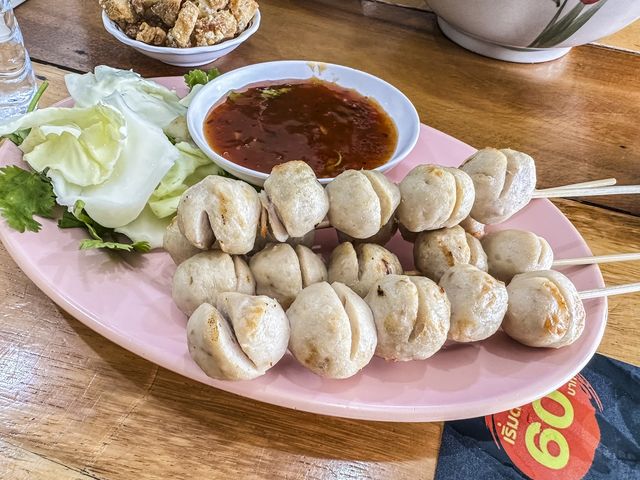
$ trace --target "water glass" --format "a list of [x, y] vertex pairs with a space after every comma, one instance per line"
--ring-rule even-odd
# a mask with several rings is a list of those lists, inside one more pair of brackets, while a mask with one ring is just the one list
[[25, 113], [31, 100], [37, 89], [36, 81], [29, 56], [24, 45], [22, 34], [14, 14], [10, 0], [0, 0], [0, 122], [10, 117]]

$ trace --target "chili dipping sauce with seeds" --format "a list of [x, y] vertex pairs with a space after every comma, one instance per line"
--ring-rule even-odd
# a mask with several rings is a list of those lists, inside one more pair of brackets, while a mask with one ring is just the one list
[[302, 160], [311, 166], [319, 178], [334, 177], [348, 169], [373, 169], [382, 165], [391, 159], [397, 144], [397, 129], [390, 117], [375, 100], [364, 96], [354, 90], [314, 78], [307, 80], [295, 80], [251, 86], [241, 91], [230, 92], [223, 102], [211, 109], [205, 120], [204, 131], [207, 141], [214, 151], [232, 163], [268, 174], [274, 166], [292, 160]]

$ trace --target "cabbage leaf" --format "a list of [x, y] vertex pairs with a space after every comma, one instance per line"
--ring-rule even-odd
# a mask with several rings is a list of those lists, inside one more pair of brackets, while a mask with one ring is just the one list
[[23, 158], [36, 172], [41, 172], [47, 168], [77, 186], [82, 187], [100, 184], [110, 177], [127, 140], [124, 117], [119, 111], [107, 105], [98, 105], [86, 108], [48, 108], [34, 111], [0, 126], [0, 136], [24, 129], [32, 129], [20, 146], [24, 154]]
[[172, 217], [176, 212], [180, 197], [185, 190], [207, 176], [220, 174], [222, 170], [197, 148], [186, 142], [181, 142], [174, 146], [180, 152], [180, 156], [162, 180], [149, 199], [149, 205], [154, 214], [159, 218]]
[[129, 224], [139, 215], [156, 187], [180, 156], [180, 152], [171, 143], [160, 129], [129, 108], [122, 95], [115, 93], [102, 101], [107, 105], [119, 111], [125, 119], [127, 137], [121, 153], [118, 157], [111, 175], [102, 184], [85, 187], [77, 185], [58, 171], [50, 170], [47, 174], [52, 180], [58, 203], [71, 208], [80, 200], [85, 203], [85, 209], [91, 218], [105, 227], [114, 228]]
[[122, 95], [124, 102], [130, 110], [160, 128], [164, 129], [168, 126], [178, 117], [184, 116], [186, 112], [186, 107], [180, 104], [180, 100], [176, 93], [153, 81], [145, 79], [133, 71], [117, 69], [103, 65], [95, 68], [94, 73], [78, 74], [66, 74], [65, 81], [68, 91], [75, 102], [76, 106], [83, 107], [91, 106], [99, 103], [114, 93]]

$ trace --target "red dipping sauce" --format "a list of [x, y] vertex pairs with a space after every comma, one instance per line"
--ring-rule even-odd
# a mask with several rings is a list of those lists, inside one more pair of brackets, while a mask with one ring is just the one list
[[275, 84], [254, 85], [242, 91], [229, 93], [224, 102], [212, 108], [205, 119], [204, 132], [207, 141], [214, 151], [233, 163], [268, 174], [274, 166], [292, 160], [302, 160], [311, 166], [319, 178], [334, 177], [347, 169], [373, 169], [386, 163], [392, 156], [396, 148], [398, 135], [394, 123], [377, 102], [352, 90], [319, 79], [293, 80]]

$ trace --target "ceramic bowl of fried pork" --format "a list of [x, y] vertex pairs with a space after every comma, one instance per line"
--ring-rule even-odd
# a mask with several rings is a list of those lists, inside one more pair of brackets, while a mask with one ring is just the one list
[[189, 67], [205, 65], [229, 53], [250, 37], [259, 27], [261, 18], [257, 2], [252, 0], [101, 0], [103, 24], [106, 30], [119, 41], [150, 57], [171, 65]]

